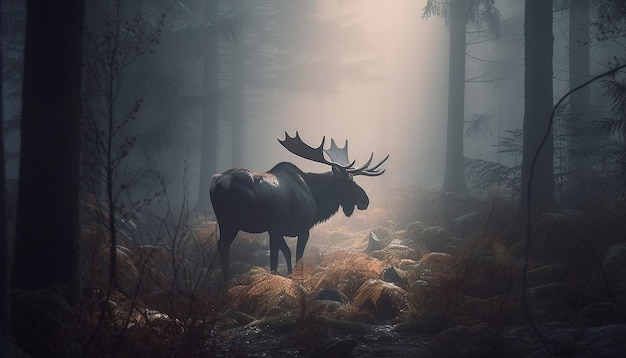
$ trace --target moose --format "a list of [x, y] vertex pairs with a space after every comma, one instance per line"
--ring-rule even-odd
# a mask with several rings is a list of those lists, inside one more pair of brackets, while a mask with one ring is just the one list
[[224, 277], [229, 278], [229, 251], [231, 244], [240, 230], [251, 233], [269, 232], [270, 260], [271, 273], [277, 273], [278, 251], [282, 251], [287, 264], [288, 273], [292, 273], [291, 252], [284, 237], [298, 237], [296, 247], [296, 263], [302, 258], [309, 236], [309, 230], [315, 225], [328, 219], [338, 211], [341, 206], [345, 215], [350, 218], [356, 206], [359, 210], [366, 210], [369, 204], [369, 199], [363, 188], [354, 182], [353, 177], [358, 175], [371, 176], [380, 176], [386, 171], [379, 169], [388, 159], [388, 155], [376, 165], [370, 167], [374, 154], [362, 166], [354, 167], [355, 161], [350, 162], [348, 158], [348, 140], [342, 148], [338, 147], [333, 138], [329, 149], [324, 149], [325, 137], [319, 147], [314, 148], [304, 143], [297, 131], [293, 138], [285, 131], [285, 140], [277, 140], [290, 152], [302, 158], [331, 166], [331, 172], [315, 173], [304, 172], [290, 162], [280, 162], [267, 172], [258, 172], [237, 168], [213, 176], [209, 192], [219, 228], [218, 248]]

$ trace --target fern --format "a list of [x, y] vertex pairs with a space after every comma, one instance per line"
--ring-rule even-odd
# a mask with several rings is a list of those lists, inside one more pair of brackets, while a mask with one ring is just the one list
[[516, 165], [511, 167], [495, 162], [477, 159], [472, 159], [466, 158], [465, 165], [466, 176], [468, 184], [473, 188], [480, 190], [486, 190], [502, 186], [515, 190], [519, 189], [520, 177], [520, 165]]
[[307, 294], [304, 288], [299, 284], [287, 278], [269, 273], [253, 273], [248, 277], [250, 282], [242, 287], [236, 287], [229, 292], [234, 299], [232, 308], [246, 312], [256, 317], [267, 316], [275, 316], [298, 312], [303, 308]]
[[485, 136], [490, 136], [493, 132], [489, 125], [489, 121], [492, 117], [492, 115], [488, 113], [484, 113], [480, 114], [475, 114], [471, 120], [465, 122], [468, 124], [464, 135], [474, 139], [479, 139]]
[[382, 271], [383, 265], [381, 261], [374, 259], [364, 254], [355, 254], [347, 252], [335, 252], [327, 256], [322, 264], [326, 269], [315, 277], [314, 290], [316, 292], [326, 288], [335, 288], [344, 294], [349, 298], [352, 298], [361, 285], [369, 279], [379, 278]]

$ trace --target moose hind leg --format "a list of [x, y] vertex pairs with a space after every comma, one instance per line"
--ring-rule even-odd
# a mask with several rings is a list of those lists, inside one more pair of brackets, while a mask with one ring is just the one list
[[217, 243], [219, 253], [222, 267], [222, 271], [225, 279], [229, 279], [229, 249], [239, 230], [220, 226], [220, 236]]

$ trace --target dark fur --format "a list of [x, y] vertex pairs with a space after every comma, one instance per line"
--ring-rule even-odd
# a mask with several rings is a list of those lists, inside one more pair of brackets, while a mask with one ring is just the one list
[[220, 231], [218, 246], [224, 274], [228, 278], [229, 256], [229, 248], [239, 230], [254, 233], [268, 232], [270, 236], [270, 267], [273, 273], [277, 271], [278, 251], [282, 251], [287, 263], [288, 272], [292, 273], [291, 252], [283, 236], [298, 237], [296, 252], [296, 262], [301, 259], [309, 236], [309, 230], [315, 225], [330, 218], [342, 206], [345, 216], [351, 216], [355, 206], [362, 210], [368, 208], [369, 200], [364, 190], [353, 181], [351, 175], [340, 169], [335, 168], [329, 173], [305, 173], [291, 163], [281, 162], [267, 172], [254, 172], [244, 169], [233, 169], [214, 176], [210, 188], [210, 196]]

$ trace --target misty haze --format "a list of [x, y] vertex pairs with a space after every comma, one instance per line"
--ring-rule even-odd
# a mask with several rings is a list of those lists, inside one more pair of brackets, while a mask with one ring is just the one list
[[69, 0], [65, 2], [0, 0], [2, 155], [0, 270], [0, 357], [508, 357], [623, 356], [626, 329], [626, 4], [623, 0], [135, 0]]

